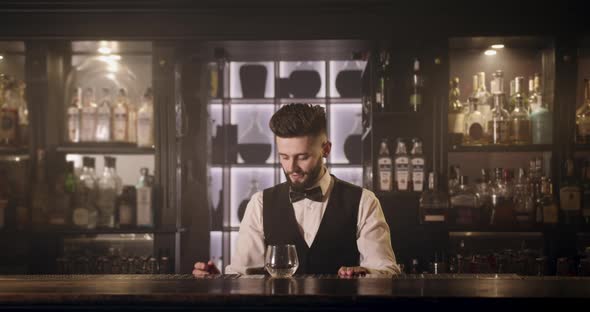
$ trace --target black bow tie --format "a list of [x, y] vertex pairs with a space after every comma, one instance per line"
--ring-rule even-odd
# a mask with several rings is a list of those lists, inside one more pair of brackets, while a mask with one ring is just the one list
[[323, 196], [320, 186], [313, 188], [302, 192], [292, 191], [289, 192], [291, 203], [294, 203], [301, 200], [305, 198], [307, 198], [313, 201], [317, 201], [321, 203]]

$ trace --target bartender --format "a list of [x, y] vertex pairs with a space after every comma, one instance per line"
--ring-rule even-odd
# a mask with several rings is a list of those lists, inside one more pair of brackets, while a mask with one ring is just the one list
[[[362, 276], [368, 274], [392, 275], [400, 273], [391, 244], [390, 231], [383, 214], [380, 203], [373, 192], [341, 180], [330, 174], [323, 161], [331, 152], [331, 143], [327, 137], [325, 109], [318, 105], [296, 103], [283, 106], [272, 116], [269, 125], [276, 138], [276, 145], [281, 165], [287, 181], [254, 194], [249, 201], [240, 228], [235, 249], [226, 272], [245, 274], [247, 269], [264, 267], [266, 245], [295, 244], [299, 260], [298, 274], [337, 274], [343, 277]], [[210, 261], [194, 263], [193, 276], [200, 277], [221, 273], [219, 269]]]

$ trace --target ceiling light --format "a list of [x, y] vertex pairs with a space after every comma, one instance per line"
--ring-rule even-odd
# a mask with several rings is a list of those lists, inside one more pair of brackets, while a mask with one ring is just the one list
[[505, 47], [504, 44], [494, 44], [490, 46], [492, 47], [490, 48], [495, 49], [503, 49]]
[[4, 58], [4, 56], [2, 55], [0, 55], [0, 60], [3, 60]]
[[497, 54], [497, 51], [493, 50], [487, 50], [483, 53], [487, 56], [493, 56]]
[[111, 49], [108, 47], [103, 46], [98, 48], [98, 52], [101, 54], [109, 54], [111, 53]]

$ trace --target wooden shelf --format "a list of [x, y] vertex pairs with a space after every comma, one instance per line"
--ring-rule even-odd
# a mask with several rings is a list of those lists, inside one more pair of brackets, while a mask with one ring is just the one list
[[26, 147], [14, 147], [0, 146], [0, 156], [21, 156], [28, 155], [30, 150]]
[[78, 143], [74, 144], [69, 144], [57, 147], [56, 151], [71, 154], [118, 154], [141, 155], [151, 155], [155, 153], [155, 148], [151, 147], [137, 147], [136, 145], [128, 143]]
[[373, 119], [385, 120], [402, 118], [403, 119], [422, 119], [426, 117], [427, 115], [423, 112], [374, 112], [373, 115]]
[[574, 149], [576, 150], [574, 151], [586, 152], [590, 152], [590, 144], [575, 144]]
[[488, 153], [493, 152], [497, 153], [510, 152], [551, 152], [553, 149], [553, 145], [544, 145], [541, 144], [537, 145], [512, 145], [506, 146], [496, 145], [474, 146], [449, 146], [449, 152], [451, 153], [455, 152], [456, 153], [464, 152], [473, 153], [481, 152], [482, 153]]
[[89, 235], [112, 234], [173, 234], [183, 232], [187, 230], [183, 228], [178, 229], [174, 228], [116, 228], [110, 229], [106, 228], [88, 229], [64, 228], [57, 228], [47, 227], [45, 228], [31, 229], [30, 232], [34, 234], [63, 235]]

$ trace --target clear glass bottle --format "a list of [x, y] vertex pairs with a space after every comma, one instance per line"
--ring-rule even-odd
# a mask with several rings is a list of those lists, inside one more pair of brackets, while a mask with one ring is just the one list
[[479, 72], [477, 75], [477, 89], [474, 95], [477, 99], [478, 109], [482, 114], [485, 122], [483, 123], [484, 129], [484, 133], [488, 133], [490, 132], [488, 128], [488, 123], [491, 119], [492, 112], [492, 98], [491, 94], [487, 91], [486, 86], [486, 76], [485, 72]]
[[465, 119], [464, 130], [465, 135], [464, 138], [464, 144], [472, 146], [479, 146], [487, 144], [487, 136], [485, 130], [487, 126], [486, 121], [483, 114], [479, 109], [478, 103], [478, 99], [474, 97], [470, 97], [468, 101], [470, 107], [470, 111]]
[[417, 112], [421, 111], [423, 102], [423, 96], [422, 92], [423, 86], [423, 79], [421, 71], [420, 62], [418, 58], [414, 58], [413, 63], [413, 70], [411, 82], [411, 87], [409, 99], [409, 106], [412, 112]]
[[414, 138], [412, 141], [413, 145], [412, 149], [410, 153], [410, 168], [412, 185], [412, 190], [416, 192], [422, 192], [424, 189], [425, 165], [425, 159], [423, 153], [422, 143], [420, 139]]
[[387, 139], [382, 139], [379, 150], [378, 161], [379, 178], [378, 189], [380, 191], [393, 191], [393, 161], [390, 153]]
[[481, 213], [481, 224], [489, 224], [492, 211], [492, 185], [490, 177], [490, 170], [485, 168], [481, 170], [481, 176], [476, 182], [475, 187], [475, 191], [479, 198], [480, 209]]
[[540, 108], [540, 107], [543, 102], [543, 98], [541, 84], [541, 77], [539, 73], [535, 73], [533, 77], [529, 79], [529, 95], [528, 100], [530, 113], [531, 113]]
[[127, 136], [128, 142], [137, 144], [137, 132], [138, 126], [137, 122], [138, 118], [138, 105], [135, 101], [128, 97], [127, 100], [128, 116], [127, 125], [128, 129], [127, 130]]
[[32, 206], [32, 220], [34, 225], [41, 225], [45, 223], [47, 219], [49, 210], [49, 205], [48, 203], [50, 198], [49, 191], [49, 186], [46, 177], [46, 170], [45, 151], [40, 149], [37, 152], [37, 164], [35, 180], [33, 187]]
[[153, 134], [153, 98], [152, 89], [148, 88], [143, 98], [142, 104], [138, 111], [137, 116], [137, 145], [140, 147], [151, 147], [154, 145]]
[[560, 184], [560, 190], [559, 194], [562, 222], [565, 224], [576, 224], [580, 221], [581, 209], [581, 190], [580, 185], [574, 174], [574, 163], [573, 159], [567, 159], [565, 163], [565, 177]]
[[447, 194], [438, 190], [438, 180], [434, 172], [430, 172], [428, 182], [428, 190], [425, 190], [421, 195], [419, 202], [419, 221], [421, 224], [432, 223], [443, 223], [447, 222], [449, 206], [449, 199]]
[[0, 103], [0, 145], [6, 145], [13, 146], [17, 145], [18, 135], [18, 123], [19, 125], [18, 116], [18, 100], [16, 86], [15, 82], [6, 79], [3, 82], [3, 103]]
[[137, 185], [136, 186], [137, 202], [136, 200], [137, 208], [137, 221], [136, 223], [138, 227], [147, 227], [151, 228], [154, 227], [153, 194], [153, 178], [149, 174], [149, 168], [140, 168], [140, 177]]
[[95, 141], [96, 128], [97, 122], [97, 106], [95, 100], [94, 89], [89, 87], [85, 89], [82, 99], [81, 118], [81, 128], [80, 141], [84, 142], [88, 142]]
[[409, 190], [410, 177], [409, 166], [409, 159], [406, 146], [404, 140], [398, 137], [397, 142], [396, 151], [394, 159], [395, 178], [395, 182], [396, 190], [399, 191], [404, 192]]
[[18, 128], [19, 137], [18, 140], [20, 145], [24, 146], [28, 145], [30, 132], [29, 127], [29, 115], [28, 104], [26, 98], [26, 85], [24, 81], [19, 81], [17, 86], [18, 94], [18, 119], [19, 123]]
[[510, 117], [509, 113], [504, 109], [504, 105], [505, 97], [503, 93], [496, 93], [493, 95], [494, 107], [492, 110], [491, 119], [488, 123], [489, 134], [490, 140], [490, 144], [499, 145], [505, 145], [510, 143], [510, 122], [509, 124]]
[[577, 143], [584, 144], [590, 144], [590, 79], [586, 78], [584, 81], [584, 103], [581, 107], [577, 109], [576, 114], [577, 135], [576, 138]]
[[111, 140], [111, 136], [112, 108], [112, 101], [109, 88], [102, 88], [102, 97], [99, 105], [97, 109], [96, 137], [96, 141], [101, 142], [107, 142]]
[[481, 212], [480, 208], [479, 197], [468, 185], [469, 181], [467, 176], [460, 176], [459, 181], [459, 185], [455, 193], [451, 196], [450, 201], [455, 223], [461, 225], [468, 225], [470, 226], [479, 224], [481, 219]]
[[514, 209], [516, 221], [520, 224], [524, 224], [526, 225], [534, 223], [534, 200], [531, 187], [530, 186], [530, 181], [525, 172], [524, 168], [519, 168], [516, 182], [514, 186]]
[[98, 227], [109, 228], [115, 228], [115, 215], [116, 201], [118, 193], [118, 189], [120, 186], [120, 179], [116, 173], [115, 164], [115, 158], [107, 156], [104, 159], [105, 166], [102, 175], [98, 181], [98, 194], [97, 205], [99, 214]]
[[126, 90], [124, 88], [120, 88], [117, 100], [116, 105], [113, 110], [113, 140], [119, 142], [128, 142], [128, 99]]
[[465, 117], [466, 113], [463, 104], [460, 100], [459, 78], [456, 77], [451, 80], [450, 86], [449, 97], [448, 125], [449, 140], [451, 145], [461, 145], [464, 139], [463, 139], [465, 127]]
[[72, 223], [76, 226], [81, 228], [92, 229], [96, 228], [98, 216], [98, 212], [96, 208], [96, 203], [98, 196], [98, 189], [95, 171], [95, 159], [91, 157], [83, 157], [83, 165], [81, 173], [78, 179], [78, 183], [76, 188], [75, 205], [72, 217]]
[[529, 98], [532, 139], [532, 144], [551, 144], [553, 141], [553, 115], [551, 111], [549, 111], [548, 106], [543, 101], [540, 83], [540, 78], [539, 74], [535, 74], [535, 77], [533, 81], [533, 85], [534, 91]]
[[73, 142], [79, 142], [81, 133], [81, 115], [82, 93], [82, 88], [77, 88], [73, 90], [71, 98], [71, 102], [67, 109], [67, 119], [68, 137], [68, 141]]
[[524, 82], [524, 77], [517, 77], [515, 81], [516, 91], [515, 95], [511, 98], [514, 104], [514, 108], [510, 116], [510, 144], [523, 145], [531, 144], [531, 123], [528, 112], [525, 106], [525, 98], [520, 91], [520, 84]]

